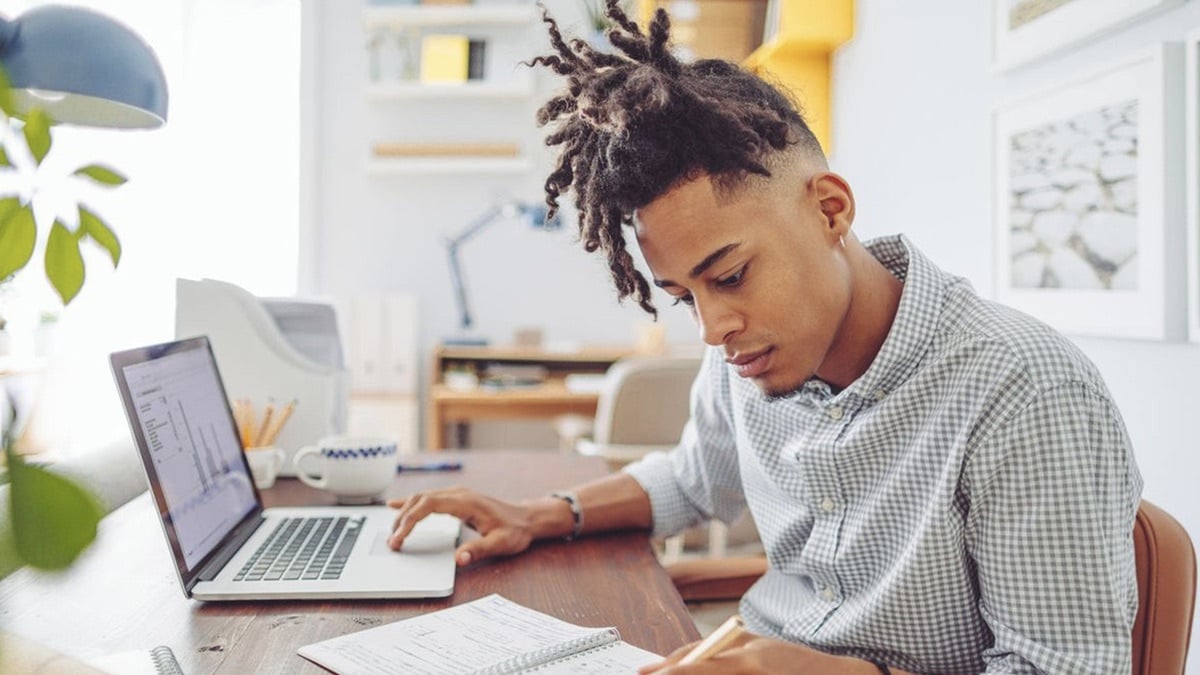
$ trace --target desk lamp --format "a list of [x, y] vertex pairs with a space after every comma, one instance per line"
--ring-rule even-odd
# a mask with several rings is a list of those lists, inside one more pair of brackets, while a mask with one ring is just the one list
[[545, 230], [554, 230], [561, 227], [561, 221], [557, 216], [547, 221], [547, 206], [540, 204], [530, 204], [518, 201], [508, 201], [494, 206], [477, 218], [458, 234], [445, 240], [456, 300], [460, 317], [459, 326], [460, 334], [444, 339], [444, 344], [463, 346], [485, 346], [488, 342], [486, 337], [474, 335], [470, 332], [474, 322], [470, 309], [461, 265], [458, 256], [460, 248], [464, 243], [490, 226], [504, 220], [518, 219], [526, 225]]
[[54, 122], [106, 128], [157, 128], [166, 121], [168, 92], [164, 73], [152, 49], [129, 28], [97, 12], [77, 7], [50, 5], [29, 10], [16, 19], [0, 18], [0, 64], [8, 77], [14, 113], [20, 116], [35, 107], [44, 110]]

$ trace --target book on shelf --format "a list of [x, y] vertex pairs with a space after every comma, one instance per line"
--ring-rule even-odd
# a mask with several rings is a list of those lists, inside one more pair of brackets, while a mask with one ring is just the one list
[[468, 42], [468, 67], [467, 80], [477, 81], [485, 79], [485, 69], [486, 41], [478, 39], [470, 39]]
[[624, 642], [615, 627], [595, 628], [575, 625], [494, 594], [460, 605], [300, 647], [299, 655], [335, 673], [383, 674], [400, 672], [416, 675], [455, 673], [474, 675], [601, 673], [629, 673], [641, 666], [660, 661], [662, 657]]

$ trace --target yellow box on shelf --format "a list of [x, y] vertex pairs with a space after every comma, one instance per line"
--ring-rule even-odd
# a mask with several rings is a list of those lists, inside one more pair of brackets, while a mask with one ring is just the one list
[[469, 62], [469, 39], [463, 35], [430, 34], [422, 38], [420, 77], [421, 82], [464, 82], [468, 80]]

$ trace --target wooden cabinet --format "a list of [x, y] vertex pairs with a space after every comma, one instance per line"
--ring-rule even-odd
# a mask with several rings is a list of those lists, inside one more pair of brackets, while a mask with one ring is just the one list
[[[464, 446], [469, 423], [473, 421], [511, 419], [549, 419], [568, 414], [594, 416], [599, 392], [593, 387], [574, 387], [568, 376], [579, 374], [602, 375], [617, 359], [634, 354], [633, 348], [624, 346], [589, 346], [570, 351], [549, 351], [537, 348], [511, 347], [458, 347], [444, 346], [435, 349], [428, 403], [428, 446], [435, 450], [449, 447], [448, 431], [454, 432], [456, 446]], [[539, 377], [511, 378], [514, 382], [509, 383], [494, 374], [499, 373], [540, 373]], [[455, 372], [472, 372], [475, 376], [458, 385], [446, 375]]]

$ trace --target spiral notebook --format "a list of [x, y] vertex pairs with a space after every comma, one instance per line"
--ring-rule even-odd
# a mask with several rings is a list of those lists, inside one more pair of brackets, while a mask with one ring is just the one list
[[414, 675], [503, 675], [525, 673], [552, 675], [628, 674], [643, 665], [659, 662], [662, 657], [622, 641], [616, 628], [581, 627], [493, 594], [468, 603], [301, 647], [298, 652], [301, 656], [340, 675], [404, 673]]
[[183, 671], [170, 647], [163, 645], [149, 649], [128, 651], [108, 655], [90, 660], [87, 664], [106, 673], [117, 675], [183, 675]]

